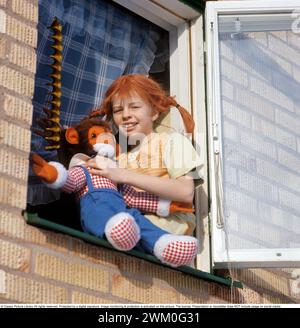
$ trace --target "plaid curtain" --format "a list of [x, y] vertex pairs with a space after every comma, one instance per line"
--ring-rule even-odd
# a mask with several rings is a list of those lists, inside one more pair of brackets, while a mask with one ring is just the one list
[[[42, 110], [50, 99], [51, 88], [47, 83], [51, 82], [49, 75], [51, 71], [50, 65], [53, 61], [49, 56], [54, 52], [50, 46], [54, 43], [51, 38], [53, 32], [48, 28], [56, 15], [63, 26], [62, 94], [61, 124], [69, 126], [76, 123], [100, 103], [107, 88], [120, 75], [131, 73], [138, 73], [147, 74], [154, 60], [157, 47], [156, 43], [160, 37], [160, 31], [155, 25], [116, 5], [110, 1], [100, 0], [39, 0], [38, 40], [37, 53], [37, 69], [35, 81], [35, 90], [33, 100], [33, 126], [36, 126], [35, 120], [42, 116]], [[59, 198], [59, 192], [46, 188], [30, 170], [29, 174], [28, 203], [34, 205], [51, 202]], [[38, 153], [47, 160], [55, 160], [56, 152], [45, 152], [44, 148], [47, 144], [42, 138], [32, 133], [31, 151]]]

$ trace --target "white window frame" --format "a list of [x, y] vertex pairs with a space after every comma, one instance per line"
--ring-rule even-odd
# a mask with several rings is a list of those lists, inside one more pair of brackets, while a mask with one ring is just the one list
[[[204, 46], [203, 37], [203, 18], [201, 14], [188, 6], [178, 1], [170, 0], [113, 0], [117, 3], [168, 31], [170, 39], [170, 94], [176, 96], [176, 100], [192, 114], [195, 121], [195, 129], [194, 140], [201, 150], [200, 155], [204, 163], [207, 163], [206, 150], [206, 117], [205, 94]], [[201, 241], [201, 245], [199, 253], [197, 257], [196, 268], [202, 271], [211, 272], [210, 241], [208, 211], [207, 188], [207, 178], [204, 183], [196, 192], [196, 214], [197, 220], [196, 237]], [[204, 172], [204, 176], [207, 176], [207, 169], [205, 164]]]
[[253, 14], [260, 13], [272, 14], [292, 11], [296, 9], [299, 14], [300, 6], [299, 1], [293, 0], [269, 1], [262, 0], [258, 1], [232, 1], [208, 2], [206, 8], [206, 31], [207, 53], [207, 87], [208, 109], [208, 121], [210, 188], [211, 201], [212, 247], [213, 264], [214, 268], [235, 267], [239, 268], [246, 267], [299, 267], [300, 261], [300, 252], [295, 249], [272, 249], [226, 250], [226, 237], [224, 229], [217, 228], [217, 213], [220, 208], [217, 197], [218, 193], [217, 178], [222, 179], [220, 169], [218, 172], [215, 164], [216, 156], [222, 156], [222, 151], [219, 146], [219, 135], [221, 135], [220, 124], [221, 101], [220, 82], [219, 52], [218, 35], [218, 15], [223, 14], [238, 14], [249, 13]]

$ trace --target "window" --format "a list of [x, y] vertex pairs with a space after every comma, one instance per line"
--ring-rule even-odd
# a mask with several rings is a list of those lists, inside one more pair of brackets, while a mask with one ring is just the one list
[[[163, 43], [169, 51], [168, 63], [159, 68], [159, 58], [148, 72], [159, 80], [179, 102], [192, 113], [196, 124], [195, 145], [200, 147], [200, 155], [207, 163], [207, 142], [209, 167], [209, 195], [207, 181], [196, 187], [196, 206], [197, 222], [196, 235], [200, 242], [200, 250], [196, 263], [196, 269], [211, 273], [212, 268], [237, 267], [284, 267], [299, 266], [300, 262], [300, 154], [300, 99], [298, 90], [300, 85], [300, 36], [299, 26], [300, 7], [296, 0], [282, 1], [235, 1], [207, 2], [205, 25], [206, 45], [203, 41], [203, 16], [179, 2], [172, 1], [172, 7], [165, 6], [168, 0], [147, 1], [135, 0], [114, 0], [116, 4], [146, 19], [161, 28]], [[70, 212], [70, 198], [63, 199], [65, 213]], [[56, 218], [48, 209], [40, 210], [41, 216]], [[205, 82], [205, 45], [206, 49], [206, 87]]]
[[231, 1], [207, 3], [206, 19], [208, 114], [211, 211], [214, 267], [219, 268], [230, 266], [239, 267], [291, 267], [300, 265], [300, 99], [299, 95], [300, 81], [300, 40], [299, 19], [300, 7], [298, 1]]
[[[166, 70], [158, 77], [156, 69], [152, 66], [149, 73], [158, 78], [169, 87], [169, 91], [171, 95], [175, 95], [179, 103], [192, 112], [196, 123], [196, 130], [201, 131], [201, 135], [197, 133], [195, 135], [195, 140], [201, 149], [201, 156], [206, 156], [206, 139], [205, 100], [204, 69], [202, 17], [198, 12], [185, 6], [179, 2], [172, 1], [172, 7], [170, 11], [166, 7], [159, 4], [165, 1], [157, 1], [155, 4], [149, 1], [133, 0], [129, 1], [117, 0], [116, 3], [149, 20], [161, 28], [165, 31], [164, 36], [168, 36], [167, 43], [168, 41], [170, 54], [169, 61], [169, 71]], [[201, 242], [201, 247], [196, 266], [199, 269], [206, 272], [211, 272], [209, 247], [209, 239], [207, 206], [203, 206], [201, 209], [197, 208], [197, 215], [199, 222], [196, 234]], [[39, 209], [40, 217], [44, 217], [51, 218], [51, 222], [47, 222], [36, 217], [36, 215], [28, 215], [28, 221], [34, 224], [50, 228], [82, 238], [99, 244], [99, 240], [93, 237], [77, 231], [78, 226], [74, 226], [71, 222], [61, 222], [60, 220], [58, 225], [54, 222], [57, 214], [49, 212], [52, 208]], [[203, 203], [207, 203], [207, 195], [204, 189], [196, 193], [196, 204]], [[72, 200], [65, 197], [62, 201], [64, 208], [64, 213], [68, 213], [73, 206], [67, 204], [72, 204]], [[211, 280], [209, 273], [205, 273], [198, 270], [193, 270], [194, 274]], [[216, 281], [230, 285], [231, 281], [221, 277], [215, 277]], [[77, 230], [70, 229], [63, 225], [71, 226]], [[185, 268], [186, 272], [190, 272], [192, 268]], [[32, 213], [36, 209], [29, 209]]]
[[[145, 74], [149, 72], [163, 83], [168, 89], [169, 83], [168, 67], [169, 55], [168, 31], [152, 23], [119, 5], [105, 0], [92, 0], [86, 1], [70, 0], [63, 2], [58, 6], [55, 0], [41, 0], [39, 5], [37, 73], [35, 80], [35, 91], [33, 99], [34, 110], [33, 117], [33, 127], [38, 128], [36, 120], [46, 116], [43, 112], [44, 107], [48, 107], [52, 97], [49, 93], [53, 88], [49, 86], [53, 51], [52, 47], [53, 43], [52, 37], [53, 33], [49, 28], [56, 16], [62, 25], [63, 45], [61, 112], [60, 116], [62, 125], [70, 126], [78, 122], [100, 103], [108, 86], [120, 75], [128, 73], [140, 73]], [[75, 228], [81, 228], [79, 219], [73, 220], [77, 213], [74, 203], [73, 195], [62, 194], [57, 190], [50, 189], [43, 185], [40, 180], [30, 171], [28, 193], [28, 211], [38, 211], [42, 217], [51, 219]], [[32, 133], [31, 148], [32, 152], [37, 152], [47, 160], [56, 160], [56, 152], [42, 151], [47, 144], [39, 135]], [[58, 218], [57, 212], [62, 218]]]

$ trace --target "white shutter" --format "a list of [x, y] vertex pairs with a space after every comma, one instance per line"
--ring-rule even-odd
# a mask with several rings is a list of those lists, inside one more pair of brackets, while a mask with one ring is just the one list
[[300, 2], [295, 1], [232, 1], [208, 2], [206, 17], [208, 112], [210, 176], [213, 253], [213, 260], [215, 268], [228, 266], [239, 267], [300, 267], [300, 28]]

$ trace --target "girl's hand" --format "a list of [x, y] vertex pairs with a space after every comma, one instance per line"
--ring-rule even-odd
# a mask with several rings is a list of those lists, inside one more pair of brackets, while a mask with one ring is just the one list
[[113, 182], [118, 183], [124, 183], [124, 179], [125, 175], [129, 172], [125, 169], [122, 169], [118, 168], [116, 162], [108, 158], [97, 155], [96, 157], [87, 161], [86, 166], [93, 168], [89, 171], [93, 174], [102, 176], [112, 180]]
[[167, 179], [136, 172], [128, 169], [116, 167], [114, 162], [106, 158], [96, 161], [96, 159], [89, 160], [87, 166], [97, 169], [91, 171], [92, 174], [101, 175], [110, 179], [116, 183], [125, 183], [142, 190], [146, 191], [164, 199], [168, 199], [182, 203], [192, 203], [194, 196], [194, 183], [192, 178], [187, 176], [183, 176], [176, 179]]

